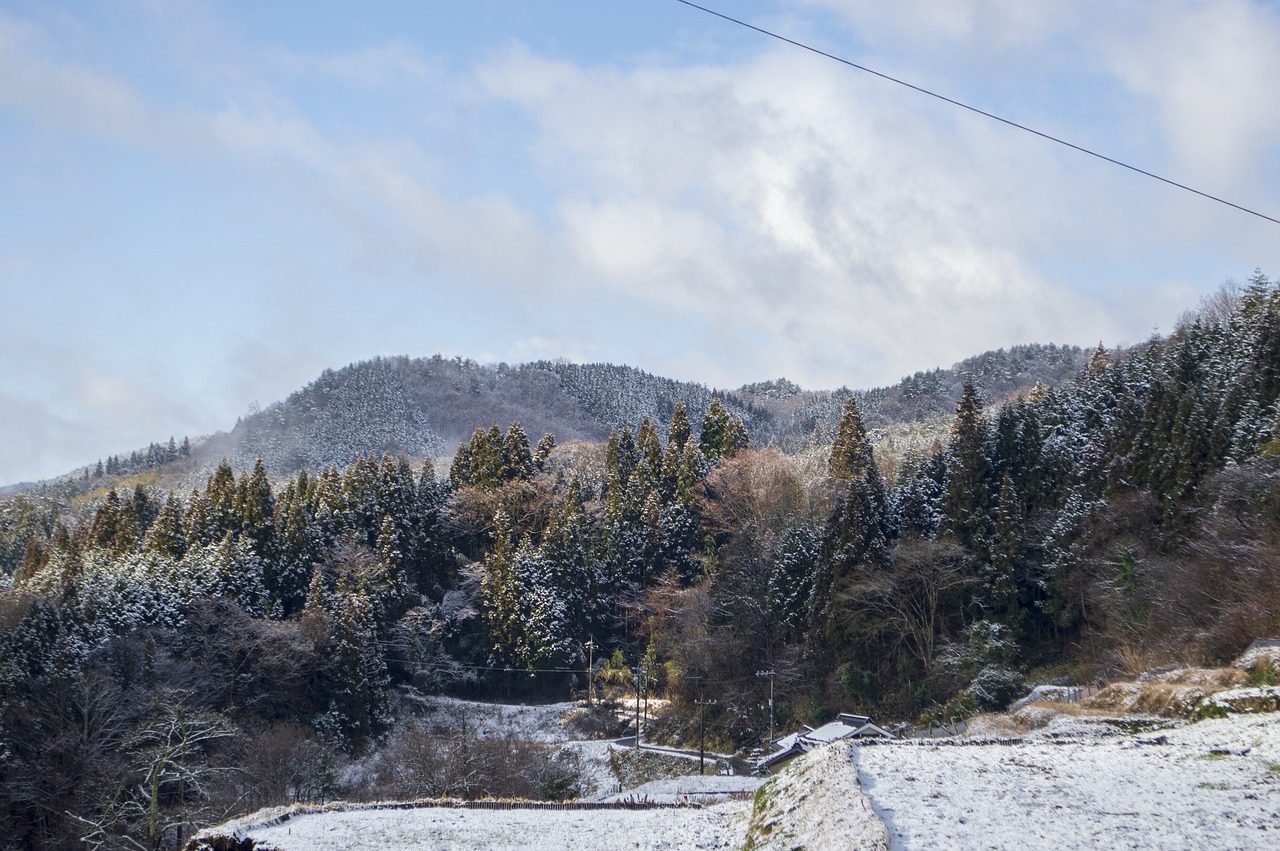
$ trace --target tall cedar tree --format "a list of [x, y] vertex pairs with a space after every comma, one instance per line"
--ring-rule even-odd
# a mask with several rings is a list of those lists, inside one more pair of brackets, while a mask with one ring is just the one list
[[947, 479], [945, 509], [949, 527], [963, 546], [971, 552], [985, 558], [990, 536], [992, 499], [992, 475], [990, 429], [982, 410], [982, 403], [972, 382], [965, 382], [961, 401], [957, 407], [947, 454]]
[[846, 402], [838, 427], [828, 466], [836, 479], [844, 484], [844, 489], [828, 519], [817, 569], [814, 576], [809, 616], [811, 638], [820, 656], [833, 651], [840, 643], [840, 623], [844, 620], [839, 592], [857, 573], [882, 568], [886, 557], [887, 494], [854, 399], [850, 397]]

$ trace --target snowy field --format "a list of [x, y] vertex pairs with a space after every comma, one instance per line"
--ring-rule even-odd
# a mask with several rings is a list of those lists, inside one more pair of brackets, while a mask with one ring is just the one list
[[1133, 736], [1096, 734], [1102, 727], [1073, 722], [1071, 728], [1045, 731], [1016, 744], [905, 742], [852, 749], [863, 791], [886, 825], [893, 849], [1017, 849], [1083, 847], [1126, 849], [1280, 849], [1280, 716], [1272, 714], [1215, 720]]
[[[797, 760], [767, 786], [750, 836], [755, 848], [833, 851], [848, 849], [1029, 849], [1075, 847], [1119, 849], [1280, 849], [1280, 714], [1242, 715], [1192, 724], [1164, 721], [1137, 734], [1121, 733], [1114, 719], [1084, 717], [1033, 707], [1023, 711], [1043, 714], [1041, 728], [1014, 740], [919, 740], [860, 745], [843, 741]], [[473, 809], [430, 807], [415, 809], [338, 808], [277, 821], [283, 810], [262, 812], [215, 829], [286, 851], [356, 851], [434, 849], [736, 849], [744, 846], [758, 778], [677, 776], [629, 786], [621, 795], [609, 787], [609, 742], [570, 740], [561, 720], [569, 706], [493, 707], [438, 699], [430, 714], [443, 729], [458, 723], [511, 730], [576, 749], [591, 772], [599, 774], [595, 799], [701, 803], [709, 806], [643, 810]]]
[[703, 808], [636, 810], [475, 810], [444, 808], [332, 812], [295, 817], [279, 825], [247, 829], [242, 835], [284, 851], [372, 851], [376, 849], [422, 849], [491, 849], [495, 851], [541, 849], [549, 851], [628, 851], [632, 849], [740, 849], [750, 802], [734, 802]]

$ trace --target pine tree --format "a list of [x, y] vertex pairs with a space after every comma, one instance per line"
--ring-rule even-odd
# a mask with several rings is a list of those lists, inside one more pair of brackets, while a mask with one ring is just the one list
[[1107, 370], [1111, 364], [1105, 348], [1101, 342], [1100, 342], [1091, 355], [1089, 360], [1084, 369], [1083, 373], [1084, 377], [1090, 378], [1098, 376]]
[[182, 509], [176, 497], [170, 492], [167, 497], [148, 533], [144, 545], [147, 550], [175, 560], [182, 558], [187, 548], [187, 541], [183, 526]]
[[539, 440], [533, 456], [534, 465], [539, 472], [545, 472], [547, 461], [557, 445], [554, 435], [547, 431]]
[[503, 460], [501, 477], [502, 481], [524, 481], [531, 478], [534, 470], [534, 462], [528, 438], [519, 422], [514, 420], [510, 425], [503, 439], [502, 450]]
[[103, 502], [97, 509], [90, 531], [90, 541], [93, 546], [106, 549], [114, 549], [121, 539], [122, 511], [122, 505], [118, 492], [113, 487], [107, 494]]
[[946, 491], [946, 464], [944, 452], [940, 449], [931, 454], [919, 467], [900, 477], [899, 483], [892, 496], [891, 511], [891, 526], [897, 535], [906, 538], [933, 538], [938, 531], [944, 519], [944, 506]]
[[203, 497], [199, 504], [191, 504], [188, 509], [198, 513], [188, 518], [188, 528], [201, 544], [213, 544], [221, 541], [226, 534], [238, 528], [235, 513], [235, 485], [234, 474], [229, 462], [224, 457], [207, 481]]
[[1019, 598], [1019, 576], [1020, 546], [1018, 541], [1020, 521], [1019, 503], [1011, 476], [1005, 475], [1002, 482], [996, 513], [987, 580], [987, 594], [998, 621], [1020, 632], [1022, 616]]
[[401, 529], [389, 514], [383, 519], [376, 545], [376, 552], [379, 564], [386, 577], [390, 600], [378, 601], [389, 610], [390, 614], [386, 621], [397, 618], [402, 614], [410, 594], [409, 579], [407, 570], [405, 553], [409, 546], [407, 533]]
[[843, 603], [840, 591], [859, 575], [878, 572], [885, 566], [887, 554], [886, 523], [886, 496], [879, 476], [868, 474], [851, 480], [827, 521], [807, 611], [810, 641], [813, 647], [821, 653], [834, 651], [842, 642]]
[[820, 537], [816, 530], [802, 522], [789, 527], [779, 545], [768, 581], [768, 605], [771, 619], [785, 641], [795, 641], [802, 635], [808, 606], [812, 595], [814, 576], [820, 552]]
[[829, 475], [838, 480], [847, 482], [857, 478], [866, 478], [874, 467], [873, 450], [860, 417], [855, 398], [851, 395], [846, 401], [837, 426], [836, 435], [831, 448], [828, 465]]
[[336, 595], [332, 620], [333, 646], [331, 656], [333, 688], [333, 708], [340, 720], [344, 734], [353, 742], [364, 741], [378, 734], [390, 721], [388, 691], [390, 680], [385, 662], [379, 650], [377, 632], [372, 603], [363, 593], [348, 591]]
[[699, 445], [703, 455], [712, 465], [731, 452], [727, 452], [732, 446], [733, 432], [729, 414], [718, 398], [713, 398], [703, 421]]
[[448, 500], [448, 482], [436, 482], [433, 465], [429, 461], [424, 464], [417, 490], [417, 503], [415, 511], [414, 540], [415, 556], [411, 563], [411, 575], [418, 590], [424, 593], [436, 593], [438, 588], [442, 588], [450, 581], [450, 549], [443, 525], [443, 516]]
[[300, 610], [306, 601], [306, 594], [313, 570], [320, 557], [318, 541], [319, 533], [313, 520], [310, 503], [306, 497], [307, 479], [303, 470], [296, 481], [288, 484], [281, 499], [276, 539], [278, 543], [276, 560], [268, 566], [265, 580], [272, 603], [278, 603], [284, 616], [288, 616]]
[[980, 555], [987, 545], [991, 523], [991, 487], [990, 429], [982, 411], [982, 404], [972, 383], [966, 381], [961, 402], [957, 408], [947, 452], [947, 479], [945, 507], [949, 527], [964, 547]]
[[614, 477], [620, 489], [625, 489], [629, 483], [631, 475], [638, 461], [638, 454], [632, 434], [629, 428], [624, 426], [620, 433], [611, 433], [610, 438], [606, 446], [606, 475]]
[[237, 489], [235, 510], [238, 520], [238, 532], [251, 546], [256, 554], [265, 562], [273, 562], [276, 557], [275, 524], [275, 501], [267, 476], [263, 459], [259, 456], [250, 475], [241, 479]]
[[663, 480], [663, 451], [657, 430], [648, 417], [644, 417], [638, 429], [636, 442], [637, 462], [634, 473], [637, 479], [637, 487], [646, 491], [661, 487]]
[[748, 438], [745, 427], [741, 421], [730, 416], [718, 398], [713, 398], [703, 422], [699, 445], [704, 456], [712, 464], [718, 463], [722, 458], [731, 457], [748, 445]]
[[521, 643], [520, 626], [520, 589], [515, 569], [515, 549], [512, 545], [510, 519], [500, 508], [494, 518], [493, 544], [483, 562], [481, 589], [484, 619], [489, 631], [491, 644], [500, 655], [512, 656]]
[[680, 400], [675, 403], [668, 430], [668, 446], [675, 446], [675, 454], [677, 458], [682, 453], [691, 436], [692, 432], [684, 402]]
[[[452, 462], [449, 476], [452, 487], [456, 490], [471, 486], [475, 483], [475, 475], [471, 460], [470, 449], [471, 443], [463, 443], [459, 445]], [[475, 441], [474, 433], [471, 442]]]

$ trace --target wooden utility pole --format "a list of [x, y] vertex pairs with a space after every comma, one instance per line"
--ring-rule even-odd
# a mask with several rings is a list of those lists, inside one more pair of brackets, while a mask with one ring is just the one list
[[633, 669], [633, 684], [635, 689], [636, 701], [635, 715], [636, 733], [635, 748], [639, 750], [641, 743], [640, 699], [642, 676], [642, 669], [638, 666]]
[[703, 699], [704, 695], [703, 677], [692, 677], [688, 679], [694, 679], [699, 680], [699, 699], [695, 702], [699, 707], [700, 729], [700, 775], [705, 774], [705, 707], [711, 705], [716, 705], [717, 701], [713, 700], [709, 701]]
[[757, 677], [767, 677], [770, 682], [770, 692], [768, 704], [769, 708], [770, 729], [769, 740], [769, 745], [772, 746], [774, 739], [774, 682], [776, 675], [776, 671], [770, 670], [757, 672]]

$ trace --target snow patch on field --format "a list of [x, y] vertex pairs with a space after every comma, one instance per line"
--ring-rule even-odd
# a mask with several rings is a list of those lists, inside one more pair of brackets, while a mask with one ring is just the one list
[[1280, 846], [1280, 715], [1231, 717], [1134, 735], [1062, 737], [1064, 730], [1040, 731], [1016, 743], [896, 742], [853, 750], [863, 790], [887, 825], [893, 849], [1008, 849], [1090, 847], [1130, 849], [1213, 848], [1268, 849]]
[[491, 849], [495, 851], [528, 851], [531, 847], [548, 851], [627, 851], [632, 848], [677, 851], [688, 849], [738, 849], [746, 826], [748, 803], [737, 802], [702, 808], [678, 808], [643, 810], [461, 809], [440, 806], [411, 809], [356, 809], [299, 815], [282, 822], [261, 826], [240, 824], [234, 835], [284, 851], [349, 851], [391, 848], [415, 851], [434, 849]]

